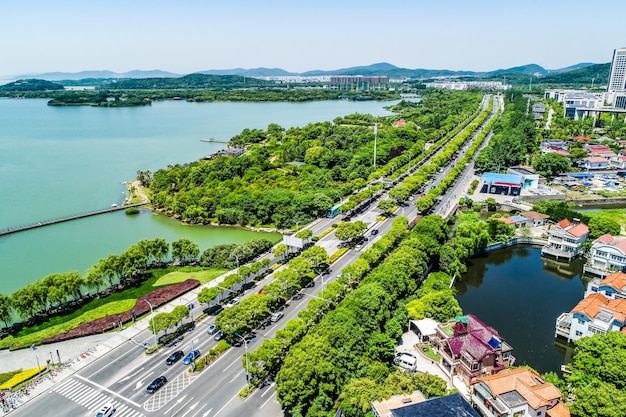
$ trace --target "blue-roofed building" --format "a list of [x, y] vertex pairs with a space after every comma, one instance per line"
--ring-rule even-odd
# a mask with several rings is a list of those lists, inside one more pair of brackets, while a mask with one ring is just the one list
[[[413, 399], [413, 395], [409, 396], [404, 395], [392, 397], [390, 400], [372, 403], [372, 409], [375, 416], [380, 417], [481, 417], [479, 413], [458, 393], [450, 395], [436, 398], [416, 403]], [[384, 404], [384, 403], [397, 404], [396, 408], [376, 407]]]
[[480, 180], [479, 192], [484, 193], [519, 196], [523, 185], [523, 177], [519, 175], [494, 173], [483, 173]]

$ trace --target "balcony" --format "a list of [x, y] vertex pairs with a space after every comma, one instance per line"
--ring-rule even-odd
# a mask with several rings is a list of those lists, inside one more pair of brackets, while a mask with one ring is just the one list
[[613, 272], [616, 272], [613, 270], [609, 270], [607, 269], [589, 265], [590, 264], [585, 264], [583, 268], [583, 272], [586, 273], [604, 278]]
[[548, 245], [547, 245], [543, 247], [541, 251], [541, 255], [548, 255], [553, 256], [557, 258], [565, 258], [569, 260], [576, 256], [576, 252], [560, 250]]

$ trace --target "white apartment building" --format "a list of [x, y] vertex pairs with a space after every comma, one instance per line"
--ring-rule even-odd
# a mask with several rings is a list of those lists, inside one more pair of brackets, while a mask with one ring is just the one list
[[607, 102], [616, 107], [621, 108], [626, 108], [626, 47], [620, 48], [614, 50], [610, 73], [609, 82], [607, 88]]
[[591, 253], [587, 262], [584, 267], [584, 272], [603, 277], [608, 275], [614, 271], [626, 271], [626, 237], [620, 236], [613, 236], [609, 234], [605, 234], [593, 241], [591, 248]]

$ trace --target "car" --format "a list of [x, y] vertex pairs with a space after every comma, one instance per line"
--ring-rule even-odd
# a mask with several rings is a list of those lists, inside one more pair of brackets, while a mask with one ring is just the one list
[[303, 298], [304, 296], [304, 294], [302, 293], [298, 293], [293, 296], [294, 301], [295, 300], [299, 300]]
[[219, 329], [215, 324], [211, 324], [208, 328], [207, 333], [210, 335], [212, 335], [216, 333]]
[[220, 330], [215, 334], [214, 339], [214, 340], [219, 341], [223, 338], [223, 334], [221, 330]]
[[99, 410], [96, 414], [96, 417], [108, 417], [112, 416], [115, 412], [116, 411], [115, 407], [111, 404], [104, 404]]
[[355, 250], [358, 251], [360, 251], [361, 250], [363, 246], [362, 244], [359, 244], [355, 246]]
[[210, 306], [204, 309], [203, 312], [208, 315], [216, 315], [223, 310], [223, 306], [219, 304], [215, 304], [217, 305]]
[[315, 282], [312, 280], [304, 286], [307, 288], [311, 288], [315, 286]]
[[154, 380], [147, 388], [147, 393], [152, 394], [155, 392], [167, 383], [167, 380], [165, 376], [160, 376]]
[[261, 287], [257, 292], [257, 294], [262, 294], [264, 287]]
[[271, 315], [271, 322], [275, 322], [274, 323], [280, 320], [284, 315], [284, 313], [280, 312], [276, 312]]
[[184, 356], [184, 352], [180, 350], [171, 354], [165, 361], [166, 365], [171, 365], [178, 361], [179, 360]]
[[238, 298], [234, 298], [226, 304], [224, 308], [229, 308], [237, 305], [241, 302], [240, 301]]
[[196, 350], [193, 351], [188, 353], [186, 357], [183, 360], [183, 364], [188, 365], [192, 363], [194, 361], [199, 357], [200, 357], [200, 351], [196, 349]]
[[378, 234], [380, 232], [376, 229], [374, 229], [370, 232], [372, 233], [370, 234], [374, 236]]

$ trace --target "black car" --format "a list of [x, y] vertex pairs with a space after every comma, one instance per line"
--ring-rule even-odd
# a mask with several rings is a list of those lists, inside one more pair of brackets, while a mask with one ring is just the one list
[[147, 393], [152, 394], [155, 392], [167, 383], [167, 380], [165, 376], [161, 376], [157, 378], [147, 387]]
[[223, 306], [219, 304], [217, 304], [212, 306], [211, 306], [204, 309], [203, 312], [208, 315], [216, 315], [223, 310]]
[[376, 229], [373, 229], [371, 232], [371, 235], [376, 235], [380, 232]]
[[166, 365], [171, 365], [178, 361], [179, 360], [184, 356], [184, 352], [179, 350], [171, 354], [165, 361]]
[[293, 296], [294, 301], [295, 300], [299, 300], [303, 298], [304, 296], [304, 294], [302, 293], [298, 293]]

